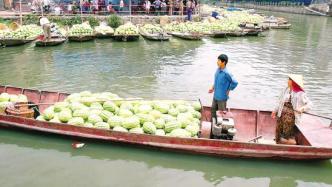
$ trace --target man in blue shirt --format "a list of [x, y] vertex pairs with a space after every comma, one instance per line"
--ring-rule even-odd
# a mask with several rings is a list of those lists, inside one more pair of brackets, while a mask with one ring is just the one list
[[209, 89], [209, 93], [213, 93], [214, 91], [214, 95], [211, 110], [211, 118], [216, 117], [216, 111], [219, 110], [226, 111], [227, 103], [228, 97], [229, 99], [229, 94], [230, 90], [234, 90], [237, 87], [238, 83], [236, 79], [229, 73], [226, 67], [227, 63], [228, 63], [228, 59], [227, 55], [223, 54], [222, 54], [218, 56], [218, 60], [217, 63], [218, 67], [216, 71], [214, 81], [214, 85]]

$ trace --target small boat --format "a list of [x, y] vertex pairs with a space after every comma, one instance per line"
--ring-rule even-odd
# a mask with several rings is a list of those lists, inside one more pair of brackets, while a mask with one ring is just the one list
[[84, 35], [82, 36], [68, 36], [68, 40], [72, 42], [83, 42], [90, 41], [94, 39], [95, 39], [95, 35]]
[[35, 45], [36, 47], [40, 47], [53, 46], [59, 45], [65, 42], [66, 40], [66, 38], [52, 38], [49, 40], [44, 40], [40, 39], [36, 40]]
[[241, 37], [246, 35], [248, 33], [246, 32], [245, 32], [242, 30], [238, 31], [235, 31], [229, 32], [228, 31], [226, 35], [232, 37]]
[[290, 29], [291, 25], [292, 24], [279, 24], [277, 25], [270, 25], [270, 28], [273, 29]]
[[290, 29], [291, 25], [292, 24], [287, 23], [271, 22], [263, 22], [262, 27], [266, 29], [266, 28], [271, 29]]
[[188, 40], [201, 40], [203, 36], [202, 34], [198, 33], [186, 33], [174, 32], [169, 33], [173, 36], [183, 39]]
[[142, 35], [143, 38], [154, 41], [168, 41], [170, 39], [171, 35], [169, 35], [166, 33], [159, 33], [151, 34], [147, 33], [140, 29], [139, 31], [140, 35]]
[[0, 46], [6, 47], [15, 46], [23, 45], [30, 42], [34, 41], [36, 39], [6, 39], [0, 38]]
[[[297, 141], [297, 145], [291, 145], [277, 144], [273, 141], [275, 134], [276, 120], [270, 117], [271, 111], [260, 111], [248, 109], [228, 109], [228, 113], [232, 115], [237, 132], [232, 140], [214, 139], [211, 138], [211, 115], [209, 106], [204, 106], [201, 111], [202, 119], [201, 117], [200, 132], [198, 138], [182, 138], [174, 137], [132, 133], [70, 125], [69, 124], [40, 121], [30, 118], [4, 114], [0, 114], [0, 127], [9, 128], [19, 130], [27, 130], [25, 133], [36, 132], [59, 135], [62, 137], [100, 141], [104, 143], [120, 143], [161, 150], [167, 150], [195, 154], [209, 155], [219, 157], [244, 158], [272, 159], [293, 160], [324, 160], [332, 158], [332, 124], [330, 127], [314, 114], [303, 114], [301, 123], [296, 126], [296, 131], [295, 136]], [[6, 92], [10, 94], [23, 94], [27, 96], [30, 102], [37, 103], [44, 103], [44, 105], [40, 105], [39, 110], [42, 111], [52, 103], [64, 100], [69, 94], [60, 92], [44, 91], [7, 86], [0, 86], [0, 93]], [[259, 141], [260, 138], [266, 141]]]
[[101, 39], [113, 38], [114, 34], [115, 33], [104, 33], [106, 34], [100, 33], [95, 33], [96, 38]]
[[207, 36], [215, 38], [225, 38], [227, 34], [226, 32], [220, 31], [214, 31], [216, 32], [211, 32], [207, 34]]
[[260, 29], [243, 29], [243, 32], [246, 33], [245, 36], [257, 36], [263, 31]]
[[139, 34], [135, 35], [114, 35], [113, 38], [114, 40], [119, 41], [125, 41], [123, 42], [132, 41], [137, 41], [139, 38]]

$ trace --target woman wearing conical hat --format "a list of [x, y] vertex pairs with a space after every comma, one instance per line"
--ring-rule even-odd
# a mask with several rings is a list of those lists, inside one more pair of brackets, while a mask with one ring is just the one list
[[298, 124], [300, 122], [301, 114], [307, 111], [311, 108], [311, 103], [304, 91], [303, 79], [302, 75], [290, 74], [289, 76], [287, 88], [283, 91], [279, 98], [278, 104], [275, 109], [272, 113], [271, 116], [273, 119], [277, 117], [276, 137], [275, 139], [277, 143], [282, 143], [294, 138], [295, 124]]

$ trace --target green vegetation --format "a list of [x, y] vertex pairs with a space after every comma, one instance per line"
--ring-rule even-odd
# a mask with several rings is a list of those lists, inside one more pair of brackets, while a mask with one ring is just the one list
[[112, 27], [112, 28], [116, 28], [123, 24], [123, 22], [122, 18], [116, 15], [112, 15], [108, 17], [107, 20], [108, 25]]

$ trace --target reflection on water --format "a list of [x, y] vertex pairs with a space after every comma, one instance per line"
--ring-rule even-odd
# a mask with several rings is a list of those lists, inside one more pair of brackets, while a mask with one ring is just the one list
[[[11, 186], [12, 181], [19, 175], [22, 180], [16, 181], [17, 185], [24, 184], [28, 186], [41, 186], [52, 181], [57, 181], [55, 186], [61, 186], [68, 185], [68, 180], [73, 181], [75, 186], [86, 185], [99, 186], [120, 185], [125, 181], [126, 186], [228, 186], [234, 184], [231, 186], [296, 186], [295, 183], [300, 186], [305, 186], [309, 184], [332, 184], [330, 176], [332, 165], [329, 161], [307, 163], [301, 162], [228, 159], [217, 158], [184, 154], [163, 152], [118, 144], [86, 142], [86, 146], [81, 149], [71, 149], [72, 140], [49, 135], [33, 134], [25, 132], [18, 132], [1, 129], [0, 134], [0, 150], [4, 150], [0, 156], [0, 166], [7, 169], [0, 170], [1, 176], [7, 176], [0, 179], [0, 182], [6, 186]], [[45, 176], [40, 180], [34, 180], [38, 176]]]
[[[306, 91], [314, 104], [313, 112], [331, 116], [332, 74], [332, 18], [282, 14], [294, 25], [290, 31], [267, 31], [263, 37], [212, 39], [207, 38], [202, 41], [185, 41], [173, 38], [170, 42], [153, 42], [142, 40], [130, 43], [112, 42], [105, 40], [83, 43], [70, 43], [50, 48], [34, 48], [33, 44], [17, 47], [0, 49], [0, 83], [24, 87], [71, 92], [86, 90], [97, 91], [111, 91], [125, 97], [166, 98], [202, 99], [203, 103], [210, 104], [212, 96], [206, 93], [211, 84], [216, 67], [216, 57], [221, 53], [227, 53], [230, 58], [228, 68], [240, 82], [238, 88], [231, 93], [230, 106], [244, 108], [272, 109], [280, 91], [286, 84], [288, 73], [300, 73], [304, 75]], [[83, 149], [75, 150], [71, 149], [69, 140], [40, 135], [0, 130], [0, 186], [124, 186], [196, 186], [327, 186], [332, 183], [331, 174], [332, 167], [331, 161], [315, 163], [224, 159], [162, 152], [117, 145], [89, 143]]]

